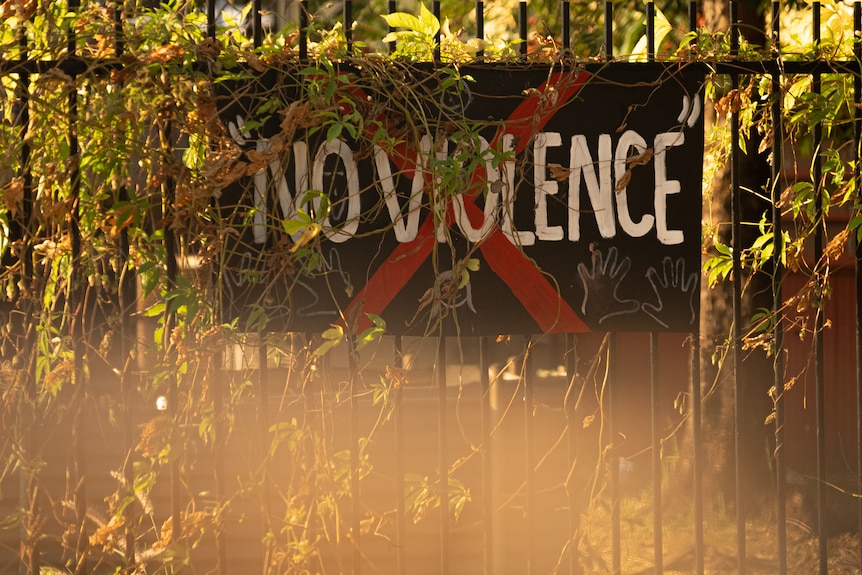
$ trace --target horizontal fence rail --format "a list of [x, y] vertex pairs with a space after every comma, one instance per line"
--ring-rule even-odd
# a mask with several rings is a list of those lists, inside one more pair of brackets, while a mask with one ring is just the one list
[[[719, 31], [705, 28], [706, 6], [690, 1], [668, 20], [655, 3], [646, 2], [642, 23], [633, 24], [605, 1], [593, 15], [565, 0], [552, 15], [534, 14], [526, 2], [512, 3], [503, 57], [493, 54], [491, 4], [477, 1], [458, 42], [478, 41], [466, 62], [454, 62], [440, 2], [413, 11], [431, 39], [430, 63], [383, 60], [410, 42], [393, 27], [364, 5], [301, 2], [170, 6], [174, 14], [138, 5], [67, 2], [40, 11], [30, 3], [9, 4], [0, 54], [4, 142], [9, 148], [1, 166], [3, 266], [3, 434], [0, 491], [0, 571], [25, 573], [190, 572], [235, 573], [853, 573], [862, 568], [862, 352], [858, 190], [862, 112], [862, 7], [815, 2], [802, 13], [811, 26], [782, 30], [782, 4], [771, 2], [767, 30], [752, 30], [739, 14], [740, 2], [718, 5], [729, 24]], [[283, 332], [220, 316], [222, 292], [211, 286], [229, 262], [218, 250], [236, 230], [224, 231], [219, 193], [200, 201], [192, 171], [229, 153], [216, 145], [229, 128], [217, 115], [213, 83], [230, 51], [245, 83], [287, 69], [311, 83], [328, 64], [335, 72], [385, 64], [403, 70], [472, 69], [503, 73], [516, 69], [668, 74], [691, 65], [710, 78], [709, 129], [725, 126], [726, 164], [704, 174], [721, 182], [704, 197], [705, 240], [699, 322], [685, 333], [598, 331], [480, 335], [344, 330], [346, 312], [321, 333]], [[640, 54], [617, 53], [622, 25], [637, 29], [645, 41]], [[116, 96], [105, 117], [126, 119], [101, 132], [96, 108]], [[194, 107], [195, 135], [179, 125], [177, 108]], [[783, 41], [809, 33], [810, 52], [792, 51]], [[270, 263], [290, 279], [299, 275], [287, 259]], [[144, 126], [128, 106], [155, 106]], [[235, 124], [231, 141], [245, 143], [256, 144]], [[795, 108], [805, 115], [793, 128], [782, 123]], [[266, 179], [266, 162], [240, 176]], [[304, 246], [286, 227], [290, 255]], [[824, 109], [838, 93], [845, 100], [837, 113]], [[384, 11], [396, 15], [402, 4], [389, 0]], [[191, 239], [192, 219], [206, 240]], [[197, 144], [210, 162], [191, 157]], [[203, 292], [220, 305], [195, 300]], [[349, 111], [332, 109], [335, 123]], [[292, 104], [278, 101], [273, 116]]]

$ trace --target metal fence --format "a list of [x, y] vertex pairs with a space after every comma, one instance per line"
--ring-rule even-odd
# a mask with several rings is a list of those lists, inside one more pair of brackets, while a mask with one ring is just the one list
[[[169, 567], [176, 572], [271, 572], [273, 564], [292, 573], [290, 556], [304, 550], [272, 542], [306, 519], [281, 486], [308, 471], [277, 442], [292, 442], [292, 418], [312, 418], [330, 452], [305, 455], [333, 460], [331, 477], [300, 480], [301, 490], [317, 490], [316, 481], [335, 481], [343, 497], [333, 505], [343, 524], [317, 526], [335, 531], [315, 548], [312, 572], [483, 573], [809, 572], [857, 573], [862, 562], [862, 386], [858, 324], [862, 283], [844, 268], [830, 276], [834, 297], [812, 315], [812, 355], [783, 333], [793, 318], [781, 292], [802, 276], [787, 269], [777, 249], [769, 272], [776, 354], [767, 361], [772, 382], [752, 381], [745, 345], [743, 200], [754, 190], [771, 194], [771, 224], [775, 238], [787, 224], [780, 197], [790, 176], [781, 123], [772, 122], [771, 173], [765, 181], [743, 184], [739, 109], [730, 109], [732, 320], [724, 371], [733, 390], [729, 428], [705, 431], [703, 406], [719, 394], [701, 375], [720, 342], [702, 342], [701, 334], [628, 334], [418, 339], [384, 337], [359, 365], [349, 356], [313, 357], [320, 334], [252, 334], [223, 353], [215, 368], [221, 383], [200, 396], [216, 419], [213, 435], [187, 441], [198, 457], [192, 468], [168, 457], [164, 480], [148, 494], [158, 524], [148, 535], [123, 527], [124, 540], [112, 562], [95, 562], [86, 551], [109, 523], [98, 512], [118, 481], [133, 482], [132, 464], [143, 428], [152, 436], [159, 415], [144, 371], [124, 379], [100, 381], [92, 367], [87, 392], [68, 392], [68, 402], [83, 402], [83, 415], [57, 425], [41, 421], [29, 442], [40, 445], [39, 469], [23, 468], [3, 476], [4, 549], [0, 549], [4, 572], [158, 572], [174, 551], [154, 550], [153, 532], [169, 530], [175, 543], [187, 538], [199, 513], [221, 518], [186, 548], [188, 563]], [[777, 95], [788, 78], [811, 76], [811, 93], [819, 93], [826, 74], [851, 77], [851, 170], [858, 164], [862, 123], [861, 45], [854, 40], [849, 56], [792, 60], [777, 51], [781, 4], [773, 1], [766, 50], [744, 52], [738, 2], [729, 3], [729, 51], [702, 64], [729, 79], [729, 93], [739, 89], [741, 79], [763, 74]], [[91, 57], [70, 29], [61, 58], [41, 58], [23, 31], [0, 61], [4, 81], [16, 88], [11, 117], [24, 142], [19, 163], [25, 204], [36, 189], [28, 170], [40, 152], [29, 140], [31, 82], [42, 75], [63, 73], [74, 83], [122, 69], [124, 6], [112, 4], [115, 36], [110, 57]], [[618, 68], [675, 65], [655, 60], [656, 5], [646, 3], [647, 62], [616, 61], [612, 2], [603, 2], [604, 48], [593, 60]], [[123, 346], [128, 347], [149, 320], [138, 311], [139, 290], [133, 277], [117, 276]], [[717, 457], [710, 447], [720, 433], [733, 438], [730, 462], [735, 488], [729, 500], [713, 485]], [[761, 389], [771, 429], [769, 445], [747, 446], [755, 424], [746, 419], [751, 388]], [[73, 121], [66, 127], [73, 199], [81, 193], [80, 136]], [[745, 494], [752, 478], [744, 454], [759, 450], [771, 476], [766, 493]], [[175, 286], [183, 263], [170, 227], [164, 227], [165, 275]], [[309, 3], [299, 2], [296, 48], [300, 62], [308, 58]], [[528, 59], [531, 48], [527, 2], [517, 4], [521, 56]], [[249, 31], [255, 48], [266, 44], [260, 0], [253, 0]], [[84, 374], [85, 337], [72, 322], [73, 370]], [[560, 48], [572, 46], [571, 3], [560, 3]], [[823, 262], [828, 237], [825, 223], [814, 233], [810, 261]], [[185, 391], [172, 387], [161, 391], [169, 419]], [[215, 37], [218, 17], [215, 0], [205, 6], [206, 35]], [[345, 40], [352, 45], [353, 2], [342, 3]], [[817, 193], [825, 175], [822, 159], [814, 153], [810, 176]], [[815, 44], [822, 34], [821, 3], [813, 2], [810, 12]], [[170, 178], [161, 183], [166, 214], [177, 205]], [[852, 3], [853, 38], [862, 36], [862, 4]], [[70, 234], [74, 260], [83, 253], [75, 213]], [[27, 365], [29, 394], [49, 376]], [[476, 2], [474, 35], [484, 37], [484, 4]], [[688, 8], [688, 30], [697, 31], [700, 6], [693, 1]], [[375, 388], [377, 373], [399, 373], [386, 389]], [[797, 379], [807, 382], [790, 388], [787, 362], [797, 367], [802, 357]], [[815, 148], [826, 139], [817, 119], [811, 136]], [[782, 98], [770, 98], [771, 118], [781, 118]], [[74, 120], [80, 96], [72, 89], [67, 105]], [[362, 431], [390, 422], [371, 442]], [[122, 421], [111, 431], [100, 426], [119, 412]], [[833, 420], [855, 414], [855, 421], [830, 430]], [[6, 316], [30, 327], [14, 304]], [[814, 221], [825, 222], [822, 202], [814, 202]], [[817, 266], [814, 275], [819, 290], [827, 272]], [[11, 226], [10, 238], [20, 238], [28, 231]], [[33, 346], [35, 336], [25, 331], [19, 340]], [[81, 303], [84, 294], [69, 292], [69, 301]], [[236, 431], [225, 440], [228, 418]], [[834, 472], [843, 455], [845, 472]], [[842, 524], [852, 507], [853, 522]], [[440, 18], [440, 1], [431, 10]], [[717, 320], [705, 313], [702, 324]]]

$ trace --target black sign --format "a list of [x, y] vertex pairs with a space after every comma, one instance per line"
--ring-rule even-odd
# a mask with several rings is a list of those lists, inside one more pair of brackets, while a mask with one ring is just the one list
[[403, 72], [402, 83], [431, 95], [432, 102], [410, 100], [395, 83], [390, 91], [367, 92], [360, 70], [341, 71], [336, 84], [318, 85], [314, 74], [269, 74], [247, 83], [222, 86], [221, 116], [247, 163], [243, 177], [225, 189], [220, 200], [222, 214], [235, 233], [225, 234], [226, 256], [221, 278], [229, 315], [271, 330], [322, 331], [338, 323], [358, 331], [381, 317], [390, 333], [419, 334], [440, 330], [470, 335], [596, 331], [691, 331], [698, 321], [703, 133], [699, 67], [608, 68], [598, 73], [530, 67], [523, 69], [484, 67], [462, 69], [460, 77], [411, 69]]

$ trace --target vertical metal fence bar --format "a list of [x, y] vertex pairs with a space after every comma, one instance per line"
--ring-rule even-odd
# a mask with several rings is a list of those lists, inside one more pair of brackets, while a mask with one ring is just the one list
[[[213, 475], [216, 501], [220, 503], [225, 501], [225, 454], [226, 430], [225, 419], [226, 415], [222, 377], [219, 369], [214, 365], [211, 375], [214, 379], [211, 390], [212, 396], [213, 418]], [[216, 552], [216, 563], [215, 574], [225, 575], [227, 571], [227, 552], [224, 529], [220, 526], [216, 526], [213, 530]]]
[[[269, 451], [270, 447], [269, 430], [269, 378], [267, 333], [263, 330], [259, 335], [259, 340], [257, 348], [259, 369], [256, 392], [257, 398], [258, 439], [261, 460], [260, 473], [262, 512], [262, 535], [268, 539], [272, 532], [271, 509], [272, 500], [270, 488], [270, 460]], [[269, 564], [271, 544], [267, 543], [264, 547], [264, 565], [265, 569]]]
[[617, 334], [612, 332], [608, 336], [608, 359], [606, 399], [606, 413], [610, 443], [608, 449], [610, 481], [610, 496], [612, 552], [612, 574], [617, 575], [621, 573], [621, 559], [622, 555], [621, 540], [620, 485], [619, 466], [619, 450], [617, 446], [617, 431], [615, 409], [615, 399], [617, 379], [617, 364], [619, 360]]
[[605, 56], [608, 61], [613, 60], [614, 55], [613, 36], [613, 2], [609, 0], [604, 1], [604, 34]]
[[206, 0], [207, 31], [207, 36], [210, 38], [215, 38], [217, 27], [216, 0]]
[[[73, 265], [71, 280], [73, 286], [69, 304], [75, 317], [72, 321], [71, 334], [73, 350], [74, 378], [76, 382], [73, 436], [74, 464], [76, 483], [74, 498], [78, 535], [76, 550], [76, 575], [85, 575], [88, 571], [87, 551], [88, 543], [87, 506], [87, 482], [88, 456], [86, 436], [88, 417], [84, 416], [88, 405], [89, 387], [84, 367], [85, 341], [87, 335], [83, 329], [84, 307], [83, 274], [81, 267], [81, 232], [79, 227], [80, 215], [80, 179], [77, 136], [72, 134], [78, 130], [74, 126], [70, 131], [70, 158], [73, 158], [71, 173], [72, 187], [72, 194], [75, 204], [70, 222], [70, 230]], [[70, 106], [70, 122], [77, 125], [77, 101], [74, 106]], [[70, 105], [73, 98], [77, 99], [77, 89], [70, 96]]]
[[518, 9], [519, 38], [521, 42], [519, 48], [519, 53], [522, 58], [526, 58], [528, 52], [527, 37], [528, 37], [527, 24], [528, 13], [527, 8], [527, 2], [523, 0], [519, 2]]
[[396, 559], [397, 575], [406, 575], [407, 571], [406, 552], [406, 510], [404, 477], [405, 473], [404, 450], [405, 431], [404, 426], [403, 385], [405, 378], [403, 356], [403, 344], [401, 336], [394, 336], [394, 366], [396, 370], [396, 384], [394, 392], [394, 421], [395, 449], [396, 523], [396, 544], [397, 554]]
[[[396, 0], [388, 0], [387, 5], [387, 13], [392, 14], [397, 11]], [[390, 54], [396, 50], [397, 46], [395, 41], [391, 41], [387, 43], [387, 48]], [[388, 26], [388, 33], [394, 32], [395, 28], [391, 26]]]
[[[134, 388], [130, 386], [129, 379], [132, 375], [132, 365], [135, 342], [135, 304], [137, 300], [135, 273], [130, 265], [130, 245], [129, 230], [124, 227], [120, 232], [118, 242], [120, 257], [120, 276], [118, 284], [118, 303], [120, 307], [120, 343], [119, 356], [122, 363], [120, 385], [123, 444], [126, 453], [132, 454], [136, 444], [134, 430], [132, 407], [134, 403], [132, 395]], [[121, 58], [125, 49], [123, 30], [123, 4], [119, 0], [113, 3], [114, 43], [114, 57]], [[124, 527], [124, 561], [126, 569], [131, 570], [136, 561], [135, 541], [136, 537], [132, 521], [126, 520]], [[123, 463], [122, 472], [126, 486], [134, 485], [134, 468], [130, 457], [126, 457]], [[122, 185], [118, 191], [117, 197], [120, 202], [129, 202], [128, 186]], [[114, 84], [119, 93], [124, 89], [121, 81]]]
[[349, 388], [350, 392], [349, 409], [350, 473], [351, 525], [351, 542], [353, 546], [352, 567], [354, 575], [360, 575], [362, 568], [361, 533], [361, 487], [360, 482], [359, 413], [360, 407], [358, 397], [359, 391], [358, 387], [359, 369], [357, 354], [353, 337], [347, 339], [349, 345], [348, 354]]
[[[694, 529], [695, 546], [694, 551], [695, 564], [694, 566], [696, 575], [704, 575], [704, 527], [703, 468], [702, 427], [701, 358], [701, 343], [700, 322], [699, 317], [692, 335], [691, 366], [691, 407], [693, 449], [692, 458]], [[698, 4], [696, 0], [688, 3], [689, 30], [698, 34]], [[693, 41], [695, 48], [698, 44], [696, 37]]]
[[561, 0], [562, 39], [561, 37], [563, 51], [568, 51], [571, 46], [571, 21], [570, 8], [571, 10], [570, 0]]
[[[178, 543], [181, 539], [182, 529], [180, 491], [181, 493], [180, 460], [174, 457], [170, 465], [171, 540]], [[171, 226], [164, 226], [162, 239], [165, 251], [165, 288], [168, 293], [177, 287], [178, 265], [175, 233]], [[176, 186], [172, 176], [167, 176], [161, 184], [162, 217], [167, 221], [172, 217], [176, 201]], [[173, 425], [177, 425], [180, 375], [177, 379], [169, 379], [168, 396], [168, 415]], [[163, 349], [167, 350], [171, 348], [170, 336], [176, 323], [176, 312], [172, 306], [166, 306], [163, 318]], [[171, 139], [172, 126], [168, 122], [159, 127], [160, 149], [163, 160], [171, 157], [173, 150]]]
[[[826, 423], [825, 408], [824, 339], [822, 333], [824, 327], [825, 301], [820, 300], [817, 305], [815, 320], [815, 380], [817, 443], [817, 469], [818, 533], [821, 573], [827, 573], [827, 546], [828, 540], [826, 532], [827, 526], [826, 493]], [[823, 232], [819, 227], [815, 234], [815, 261], [819, 262], [823, 255]], [[825, 286], [817, 270], [819, 287], [818, 293], [822, 295], [822, 290]], [[815, 197], [821, 202], [819, 186], [815, 184]], [[819, 222], [819, 226], [825, 225], [820, 214], [815, 219]], [[815, 165], [819, 164], [819, 160], [815, 160]]]
[[[33, 272], [31, 239], [32, 231], [31, 223], [33, 212], [34, 199], [30, 161], [30, 91], [31, 81], [29, 73], [21, 71], [16, 88], [18, 92], [16, 100], [20, 107], [15, 116], [22, 140], [20, 176], [23, 180], [23, 225], [20, 231], [20, 239], [24, 240], [24, 249], [22, 254], [25, 286], [32, 282]], [[41, 562], [38, 537], [31, 541], [27, 530], [33, 528], [40, 514], [40, 506], [36, 489], [38, 471], [35, 466], [22, 466], [22, 506], [27, 508], [27, 522], [22, 524], [21, 541], [23, 542], [22, 557], [26, 557], [26, 545], [33, 545], [29, 552], [29, 561], [30, 573], [40, 574]], [[15, 310], [21, 312], [25, 326], [23, 334], [24, 345], [28, 353], [22, 376], [27, 401], [34, 402], [36, 398], [36, 356], [35, 352], [36, 334], [34, 302], [28, 302], [24, 310], [19, 307]], [[28, 426], [25, 446], [27, 458], [33, 457], [36, 450], [36, 425], [34, 421]], [[23, 47], [22, 59], [26, 59], [26, 35], [22, 35], [21, 40]]]
[[[434, 52], [434, 60], [438, 63], [441, 59], [441, 32], [439, 28], [435, 33]], [[439, 22], [441, 19], [441, 4], [440, 0], [432, 0], [432, 12]]]
[[[484, 3], [482, 0], [478, 0], [475, 4], [476, 37], [478, 40], [483, 41], [485, 38], [484, 13]], [[484, 56], [484, 48], [480, 48], [476, 54], [476, 60], [482, 60]]]
[[262, 9], [261, 0], [252, 0], [252, 34], [253, 46], [258, 49], [262, 44], [263, 31], [262, 20]]
[[481, 402], [482, 462], [482, 489], [483, 495], [482, 514], [483, 536], [483, 575], [492, 575], [494, 571], [493, 542], [493, 520], [494, 504], [492, 486], [493, 465], [491, 443], [492, 439], [491, 432], [493, 425], [491, 419], [491, 404], [489, 348], [489, 342], [487, 337], [481, 337], [479, 342], [480, 366]]
[[704, 575], [704, 560], [705, 555], [704, 542], [704, 508], [703, 485], [703, 443], [702, 424], [701, 361], [701, 335], [699, 321], [692, 336], [691, 367], [692, 427], [693, 449], [693, 461], [692, 472], [693, 478], [695, 561], [695, 575]]
[[[120, 300], [122, 309], [121, 326], [121, 355], [124, 365], [122, 372], [120, 387], [120, 393], [122, 400], [123, 424], [122, 422], [123, 444], [127, 454], [133, 453], [136, 444], [134, 430], [132, 407], [134, 403], [133, 396], [134, 386], [130, 385], [129, 379], [134, 376], [128, 367], [131, 361], [134, 342], [134, 327], [132, 323], [132, 312], [135, 300], [134, 283], [129, 287], [127, 283], [123, 281], [125, 285], [120, 294]], [[134, 526], [131, 520], [127, 520], [124, 526], [124, 540], [125, 546], [123, 560], [127, 569], [131, 570], [136, 562], [136, 551], [135, 547], [136, 535]], [[134, 467], [130, 457], [126, 457], [122, 469], [123, 477], [127, 485], [134, 485]], [[122, 257], [124, 262], [128, 262], [128, 239], [126, 234], [126, 239]], [[127, 266], [124, 273], [131, 276], [131, 271]]]
[[347, 52], [348, 56], [352, 56], [353, 50], [353, 5], [352, 0], [343, 0], [343, 27], [347, 48]]
[[[18, 73], [18, 80], [15, 87], [15, 100], [14, 119], [15, 129], [20, 130], [21, 148], [18, 176], [22, 178], [24, 186], [24, 193], [22, 202], [23, 224], [18, 230], [18, 224], [13, 221], [10, 233], [14, 239], [27, 239], [35, 200], [33, 196], [32, 173], [30, 167], [31, 152], [30, 141], [30, 112], [31, 100], [30, 96], [31, 78], [29, 73], [23, 67]], [[21, 21], [16, 28], [18, 55], [21, 61], [29, 61], [28, 39], [26, 29], [27, 21]], [[31, 280], [33, 272], [33, 264], [29, 248], [21, 256], [26, 282]], [[26, 247], [30, 242], [25, 242]]]
[[[213, 424], [214, 440], [213, 444], [215, 496], [219, 503], [225, 501], [225, 454], [226, 432], [227, 428], [225, 420], [227, 414], [224, 405], [223, 391], [222, 386], [226, 384], [228, 379], [224, 377], [224, 357], [220, 355], [220, 361], [216, 361], [211, 374], [214, 380], [212, 390], [214, 419]], [[227, 551], [225, 531], [222, 525], [215, 526], [214, 532], [216, 555], [216, 572], [222, 575], [227, 574]], [[253, 0], [252, 7], [252, 32], [253, 44], [255, 48], [260, 47], [262, 38], [261, 9], [260, 0]], [[207, 26], [207, 37], [215, 38], [217, 18], [215, 0], [206, 0]]]
[[578, 446], [577, 435], [578, 425], [576, 409], [578, 405], [579, 394], [575, 393], [576, 382], [578, 378], [578, 340], [576, 334], [566, 334], [566, 372], [569, 384], [564, 401], [564, 405], [567, 429], [567, 452], [569, 467], [565, 485], [567, 493], [568, 505], [568, 514], [569, 544], [568, 560], [569, 574], [573, 575], [581, 572], [579, 565], [576, 533], [579, 529], [580, 519], [576, 488], [577, 482], [575, 473], [578, 455]]
[[[130, 242], [128, 229], [124, 228], [120, 233], [118, 244], [120, 252], [120, 276], [118, 299], [120, 307], [120, 349], [119, 356], [122, 362], [120, 386], [123, 420], [122, 426], [123, 444], [127, 454], [133, 453], [137, 442], [134, 434], [133, 409], [135, 402], [133, 397], [134, 387], [129, 380], [135, 377], [133, 370], [134, 366], [135, 338], [136, 328], [135, 323], [137, 294], [135, 273], [130, 265]], [[124, 525], [125, 535], [124, 539], [125, 543], [124, 558], [126, 568], [131, 569], [136, 561], [135, 538], [135, 529], [131, 520], [127, 520]], [[134, 485], [134, 471], [133, 462], [128, 455], [123, 463], [122, 473], [127, 486]], [[118, 197], [121, 202], [129, 202], [128, 188], [124, 185], [119, 190]], [[121, 55], [122, 51], [118, 40], [115, 46], [115, 53]], [[134, 512], [129, 510], [130, 518]], [[123, 90], [120, 85], [117, 90]]]
[[[87, 555], [88, 539], [87, 512], [87, 453], [85, 437], [88, 419], [84, 414], [88, 404], [89, 387], [84, 368], [84, 358], [87, 335], [84, 331], [83, 321], [86, 314], [84, 307], [84, 291], [82, 263], [82, 233], [80, 227], [81, 180], [78, 129], [79, 108], [77, 87], [79, 78], [72, 74], [72, 87], [68, 96], [68, 137], [70, 169], [70, 193], [73, 204], [71, 217], [68, 222], [71, 244], [72, 268], [69, 280], [71, 285], [68, 305], [72, 313], [70, 328], [76, 388], [74, 392], [73, 409], [72, 447], [74, 454], [74, 501], [77, 535], [75, 554], [75, 575], [86, 575], [89, 571]], [[67, 54], [74, 58], [77, 54], [77, 34], [71, 24], [67, 34]], [[67, 0], [68, 11], [75, 14], [80, 5], [78, 0]]]
[[[20, 164], [17, 174], [23, 181], [22, 200], [22, 218], [20, 224], [14, 221], [10, 222], [10, 239], [23, 241], [24, 249], [19, 257], [23, 265], [23, 281], [26, 286], [33, 279], [32, 249], [30, 236], [34, 202], [30, 139], [30, 100], [31, 78], [29, 73], [22, 69], [18, 74], [15, 90], [14, 128], [21, 141]], [[41, 560], [38, 537], [31, 540], [28, 532], [33, 528], [40, 515], [40, 507], [36, 492], [37, 471], [35, 466], [23, 465], [20, 472], [20, 507], [27, 510], [26, 517], [21, 523], [19, 534], [21, 565], [21, 573], [39, 574], [41, 567]], [[24, 324], [21, 336], [26, 350], [24, 368], [20, 373], [27, 402], [35, 402], [36, 394], [35, 346], [36, 328], [34, 324], [35, 313], [31, 312], [34, 302], [27, 302], [25, 309], [16, 306], [16, 312], [21, 313]], [[21, 61], [27, 61], [29, 56], [26, 21], [21, 21], [16, 28], [18, 55]], [[35, 442], [36, 426], [34, 422], [27, 426], [24, 442], [25, 456], [28, 460], [35, 456], [36, 448]]]
[[[816, 492], [819, 565], [819, 572], [824, 575], [828, 572], [827, 553], [826, 480], [825, 393], [824, 370], [824, 344], [823, 337], [825, 306], [823, 295], [823, 278], [821, 270], [825, 224], [822, 195], [822, 163], [820, 159], [822, 140], [822, 125], [818, 120], [812, 128], [813, 147], [812, 172], [811, 177], [814, 189], [815, 206], [814, 257], [816, 289], [816, 297], [814, 331], [814, 352], [815, 386], [817, 487]], [[821, 22], [820, 1], [815, 0], [812, 4], [813, 43], [819, 48], [821, 36], [820, 30]], [[822, 85], [820, 73], [814, 72], [812, 79], [812, 93], [816, 96], [821, 93]]]
[[524, 388], [524, 405], [525, 479], [526, 503], [525, 503], [527, 551], [526, 574], [531, 575], [534, 569], [535, 555], [536, 505], [535, 500], [535, 457], [533, 452], [534, 430], [533, 418], [534, 402], [534, 391], [533, 386], [531, 350], [532, 341], [529, 337], [524, 340], [524, 362], [522, 368], [522, 381]]
[[113, 17], [114, 21], [114, 53], [115, 57], [119, 57], [123, 54], [125, 47], [123, 29], [123, 2], [120, 0], [116, 0], [113, 5], [114, 9]]
[[647, 58], [650, 62], [655, 59], [655, 53], [656, 49], [655, 42], [655, 19], [656, 15], [654, 2], [651, 0], [646, 1], [646, 29], [647, 51]]
[[659, 364], [658, 333], [650, 332], [650, 377], [651, 399], [651, 436], [653, 492], [653, 518], [655, 575], [663, 575], [663, 553], [662, 530], [663, 525], [662, 506], [662, 441], [659, 414], [661, 410], [659, 374], [658, 369]]
[[448, 405], [446, 367], [447, 365], [446, 336], [439, 335], [435, 370], [438, 398], [438, 472], [440, 495], [440, 518], [441, 522], [440, 535], [440, 575], [448, 575], [450, 571], [450, 535], [448, 510], [449, 504], [448, 477]]
[[[785, 408], [784, 399], [784, 357], [783, 344], [784, 336], [782, 304], [782, 257], [784, 249], [783, 242], [780, 200], [782, 191], [780, 185], [783, 155], [782, 144], [783, 132], [781, 118], [782, 101], [781, 94], [781, 78], [779, 74], [774, 74], [771, 79], [772, 100], [771, 105], [772, 129], [772, 187], [771, 192], [774, 251], [772, 260], [773, 274], [772, 282], [773, 314], [774, 377], [775, 445], [774, 457], [775, 461], [777, 538], [779, 575], [785, 575], [787, 571], [786, 491], [786, 476], [784, 439]], [[774, 58], [780, 58], [780, 2], [773, 0], [771, 4], [771, 40]]]
[[[734, 391], [735, 506], [737, 539], [737, 567], [739, 575], [744, 575], [746, 571], [746, 530], [745, 523], [743, 451], [744, 447], [744, 396], [742, 372], [742, 351], [741, 347], [742, 329], [742, 276], [741, 253], [742, 249], [741, 224], [740, 149], [739, 143], [740, 125], [738, 110], [731, 113], [731, 185], [732, 265], [733, 315], [732, 338], [732, 372]], [[737, 56], [739, 49], [738, 2], [733, 0], [730, 4], [731, 56]], [[734, 72], [731, 76], [731, 89], [738, 89], [740, 79]]]
[[699, 34], [698, 25], [698, 1], [690, 1], [688, 4], [689, 30], [695, 34], [695, 37], [692, 41], [692, 43], [695, 47], [698, 46], [698, 40], [697, 35]]
[[[67, 55], [73, 57], [77, 56], [76, 51], [77, 35], [73, 26], [70, 22], [66, 35], [67, 45]], [[80, 5], [80, 0], [67, 0], [66, 4], [67, 6], [67, 10], [71, 13], [76, 13]]]
[[[857, 482], [856, 487], [857, 493], [862, 493], [862, 242], [857, 241], [855, 248], [855, 297], [856, 305], [855, 316], [856, 324], [855, 328], [856, 336], [856, 372], [857, 416]], [[857, 204], [862, 203], [858, 198], [862, 197], [862, 170], [859, 165], [862, 155], [862, 104], [862, 76], [858, 72], [854, 77], [854, 140], [853, 157], [856, 162], [856, 166], [853, 174], [857, 197]], [[857, 40], [854, 44], [854, 56], [857, 62], [862, 61], [862, 44], [858, 41], [862, 35], [862, 2], [855, 0], [853, 7], [854, 36]], [[858, 530], [862, 535], [862, 498], [857, 499]], [[858, 561], [862, 566], [862, 546], [860, 544]]]
[[299, 0], [299, 59], [303, 62], [307, 60], [308, 56], [308, 36], [307, 36], [309, 21], [309, 13], [308, 0]]

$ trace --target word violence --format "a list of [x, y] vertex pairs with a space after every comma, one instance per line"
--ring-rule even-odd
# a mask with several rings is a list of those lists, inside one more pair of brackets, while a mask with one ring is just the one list
[[[538, 242], [581, 241], [582, 219], [591, 218], [601, 238], [610, 239], [621, 233], [635, 239], [653, 232], [661, 245], [683, 244], [685, 234], [668, 223], [668, 205], [681, 190], [680, 182], [668, 174], [668, 156], [685, 143], [684, 133], [679, 129], [647, 138], [631, 129], [618, 134], [601, 134], [593, 142], [578, 134], [565, 141], [558, 131], [539, 132], [524, 155], [532, 159], [526, 190], [532, 189], [532, 221], [530, 229], [517, 229], [514, 203], [524, 174], [514, 159], [514, 135], [503, 135], [501, 151], [492, 151], [486, 138], [479, 138], [484, 165], [474, 175], [475, 186], [440, 194], [429, 163], [444, 164], [450, 150], [432, 151], [433, 139], [427, 135], [420, 140], [417, 167], [410, 173], [396, 169], [385, 149], [378, 145], [373, 146], [373, 186], [361, 181], [362, 169], [354, 151], [343, 139], [333, 139], [318, 146], [309, 162], [309, 145], [303, 141], [293, 142], [289, 167], [276, 158], [254, 176], [254, 243], [266, 244], [269, 215], [268, 190], [275, 190], [282, 217], [290, 220], [299, 210], [320, 209], [320, 193], [329, 197], [333, 207], [322, 222], [322, 231], [331, 242], [342, 243], [361, 233], [366, 214], [384, 204], [389, 226], [400, 243], [415, 240], [424, 211], [449, 207], [456, 226], [468, 241], [480, 242], [498, 227], [514, 245], [529, 246]], [[641, 174], [639, 192], [652, 196], [650, 208], [633, 210], [628, 197], [633, 173], [637, 171], [652, 172], [645, 183]], [[484, 221], [476, 222], [468, 218], [464, 195], [483, 197]], [[548, 162], [549, 153], [567, 152], [568, 166]], [[446, 241], [447, 225], [442, 217], [437, 232], [439, 242]], [[549, 212], [564, 211], [563, 221], [554, 224]], [[258, 152], [265, 152], [268, 144], [266, 138], [257, 142]], [[422, 200], [426, 195], [430, 200], [423, 209]], [[362, 191], [376, 188], [374, 194]], [[311, 206], [305, 205], [310, 196]]]

